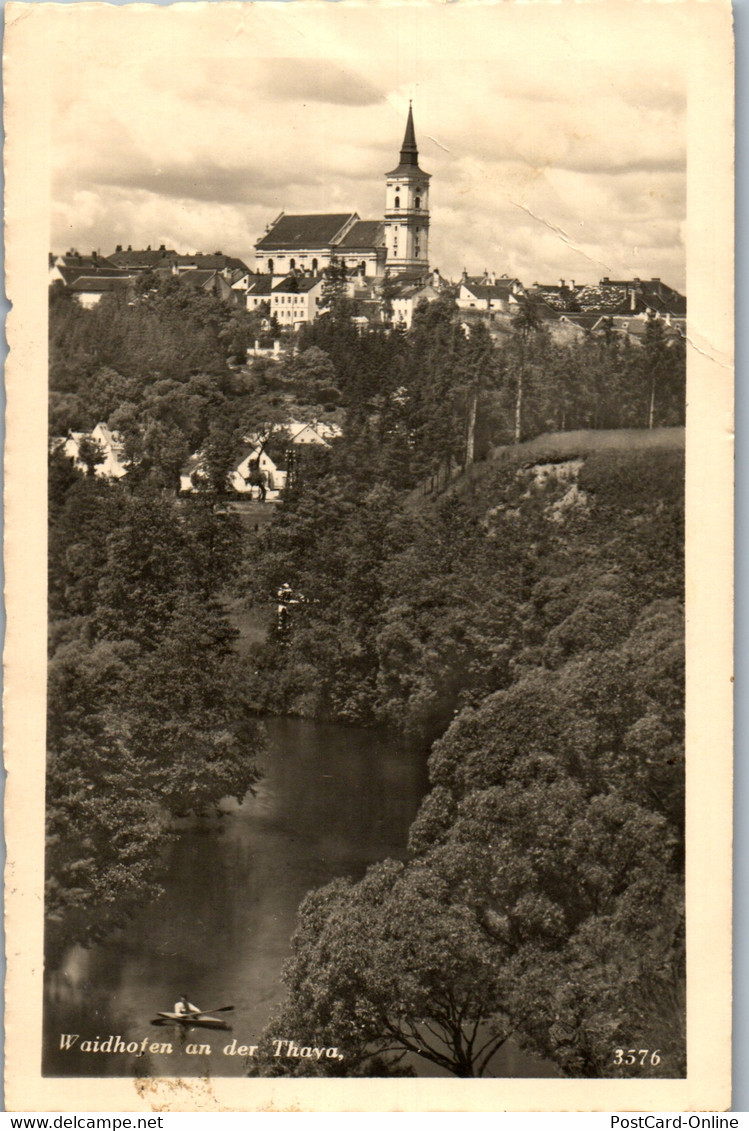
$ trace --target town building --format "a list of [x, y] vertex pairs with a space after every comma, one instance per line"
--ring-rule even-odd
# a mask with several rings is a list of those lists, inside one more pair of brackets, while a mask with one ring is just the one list
[[521, 305], [525, 291], [519, 280], [505, 275], [498, 278], [495, 274], [486, 274], [480, 278], [470, 278], [464, 270], [456, 301], [460, 311], [477, 311], [492, 314], [501, 314], [516, 313]]
[[255, 245], [255, 269], [274, 276], [283, 276], [291, 272], [319, 274], [334, 261], [366, 277], [381, 278], [388, 267], [392, 271], [417, 268], [429, 272], [429, 175], [419, 168], [412, 109], [409, 105], [408, 119], [398, 165], [386, 175], [386, 193], [384, 219], [362, 220], [357, 212], [322, 214], [279, 214]]
[[440, 292], [432, 283], [420, 284], [406, 283], [398, 286], [390, 301], [392, 306], [392, 323], [395, 327], [399, 325], [409, 330], [412, 325], [414, 312], [421, 301], [432, 302], [439, 298]]
[[55, 445], [59, 444], [67, 457], [71, 459], [78, 470], [87, 471], [89, 466], [80, 456], [81, 445], [84, 440], [93, 442], [101, 458], [94, 468], [94, 474], [100, 478], [119, 479], [126, 475], [128, 470], [127, 461], [121, 436], [117, 433], [110, 430], [105, 423], [99, 422], [90, 433], [70, 431], [64, 439], [52, 441]]
[[291, 274], [272, 287], [270, 314], [276, 318], [280, 327], [295, 329], [315, 319], [320, 309], [322, 301], [323, 277], [319, 275], [301, 275]]

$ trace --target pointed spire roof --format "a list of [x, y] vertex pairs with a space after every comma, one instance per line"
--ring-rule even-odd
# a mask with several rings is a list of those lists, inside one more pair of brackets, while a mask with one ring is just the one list
[[409, 110], [406, 128], [400, 156], [400, 164], [411, 164], [418, 167], [418, 151], [416, 143], [412, 109], [412, 104], [409, 100]]
[[400, 155], [400, 161], [398, 167], [387, 174], [387, 176], [405, 176], [417, 172], [424, 176], [430, 176], [419, 169], [418, 158], [418, 150], [416, 142], [411, 100], [409, 103], [409, 110], [405, 133]]

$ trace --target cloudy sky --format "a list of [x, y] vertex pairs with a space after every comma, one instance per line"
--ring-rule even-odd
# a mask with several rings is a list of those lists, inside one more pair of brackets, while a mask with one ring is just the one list
[[251, 261], [253, 244], [279, 212], [357, 211], [363, 219], [382, 216], [385, 172], [396, 165], [410, 98], [413, 102], [421, 168], [432, 174], [430, 261], [449, 277], [486, 268], [519, 277], [523, 282], [659, 276], [681, 290], [685, 285], [687, 5], [610, 0], [605, 3], [362, 3], [181, 4], [167, 8], [48, 5], [43, 50], [48, 59], [52, 184], [51, 249], [111, 252], [117, 243], [233, 253]]

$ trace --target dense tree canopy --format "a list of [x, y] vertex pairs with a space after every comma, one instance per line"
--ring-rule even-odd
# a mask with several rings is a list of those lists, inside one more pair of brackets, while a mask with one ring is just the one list
[[[50, 498], [50, 652], [48, 694], [48, 908], [51, 946], [100, 938], [126, 920], [133, 906], [154, 894], [171, 815], [201, 811], [228, 794], [241, 799], [256, 779], [262, 741], [232, 649], [234, 633], [217, 599], [235, 571], [241, 535], [231, 518], [201, 506], [177, 512], [173, 501], [145, 492], [128, 493], [120, 486], [74, 473], [65, 477], [57, 469]], [[60, 453], [53, 453], [53, 468], [59, 468]]]
[[[676, 444], [609, 452], [592, 430], [683, 424], [684, 352], [653, 320], [638, 348], [609, 330], [560, 344], [527, 305], [499, 336], [461, 317], [450, 298], [419, 307], [410, 328], [357, 332], [338, 269], [326, 281], [327, 314], [301, 331], [284, 362], [239, 365], [259, 321], [175, 279], [144, 278], [132, 299], [110, 298], [84, 311], [61, 286], [50, 290], [50, 428], [53, 438], [105, 421], [122, 434], [129, 471], [120, 484], [100, 480], [95, 446], [83, 447], [87, 475], [75, 471], [58, 443], [50, 455], [50, 638], [47, 874], [51, 947], [106, 937], [158, 883], [160, 850], [175, 815], [202, 811], [227, 793], [240, 799], [255, 780], [262, 738], [253, 718], [260, 709], [395, 728], [431, 741], [431, 786], [411, 831], [409, 860], [377, 864], [358, 882], [341, 880], [306, 897], [285, 976], [289, 994], [263, 1040], [298, 1032], [319, 1046], [341, 1046], [345, 1059], [300, 1062], [299, 1072], [366, 1075], [442, 1069], [460, 1076], [494, 1075], [508, 1039], [570, 1075], [615, 1076], [628, 1071], [613, 1058], [618, 1045], [662, 1048], [648, 1074], [683, 1074], [683, 457]], [[257, 533], [213, 506], [249, 432], [286, 443], [282, 423], [326, 414], [344, 427], [330, 446], [296, 454], [288, 489], [272, 523]], [[283, 586], [287, 611], [246, 662], [238, 662], [222, 600], [228, 590], [268, 607]], [[590, 430], [573, 453], [513, 447], [544, 432]], [[180, 470], [198, 450], [202, 458], [197, 497], [177, 500]], [[257, 1071], [288, 1072], [270, 1052]], [[463, 469], [448, 491], [426, 497], [427, 484], [446, 483]]]
[[[684, 1072], [683, 777], [683, 461], [678, 451], [651, 449], [638, 453], [588, 451], [584, 458], [487, 469], [481, 479], [419, 512], [396, 506], [392, 495], [346, 491], [339, 477], [336, 509], [322, 502], [318, 482], [304, 503], [304, 491], [270, 533], [262, 569], [286, 570], [305, 598], [258, 664], [286, 673], [281, 691], [297, 709], [345, 718], [352, 709], [409, 730], [439, 735], [430, 759], [431, 789], [411, 830], [411, 861], [377, 865], [359, 883], [337, 882], [306, 898], [286, 975], [290, 996], [267, 1030], [267, 1041], [295, 1027], [316, 1044], [341, 1044], [344, 1061], [299, 1064], [299, 1073], [372, 1074], [423, 1068], [424, 1059], [461, 1076], [502, 1074], [497, 1054], [508, 1037], [571, 1076], [617, 1076], [629, 1070], [615, 1061], [616, 1047], [660, 1048], [647, 1074], [673, 1076]], [[277, 1073], [279, 1062], [270, 1054], [258, 1070]]]

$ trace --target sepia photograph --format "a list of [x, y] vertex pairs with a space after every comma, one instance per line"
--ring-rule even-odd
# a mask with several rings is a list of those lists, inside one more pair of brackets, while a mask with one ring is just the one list
[[435, 1107], [725, 1108], [730, 1102], [731, 72], [730, 6], [720, 3], [301, 3], [9, 4], [6, 9], [7, 224], [10, 319], [6, 668], [9, 860], [8, 1091], [13, 1110], [41, 1108], [56, 1089], [76, 1107], [192, 1110], [205, 1085], [231, 1111], [290, 1094], [345, 1110], [371, 1086], [383, 1107], [423, 1103], [425, 1078]]

